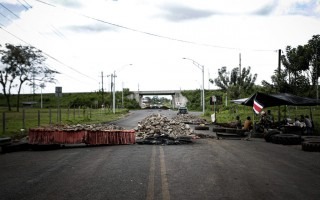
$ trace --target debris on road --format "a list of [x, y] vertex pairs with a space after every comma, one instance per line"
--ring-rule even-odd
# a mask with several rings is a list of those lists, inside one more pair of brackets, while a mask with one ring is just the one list
[[193, 129], [191, 129], [189, 125], [175, 119], [169, 119], [165, 116], [160, 114], [153, 114], [140, 121], [136, 129], [137, 143], [140, 144], [179, 144], [192, 143], [195, 137]]
[[174, 117], [173, 116], [173, 120], [175, 120], [175, 121], [187, 124], [208, 124], [208, 122], [204, 119], [202, 119], [195, 115], [189, 114], [180, 114], [182, 115], [178, 115]]
[[125, 130], [125, 128], [111, 124], [79, 124], [75, 125], [55, 125], [51, 126], [41, 127], [41, 129], [47, 130], [51, 130], [68, 131], [83, 131], [81, 130], [90, 131], [96, 131], [115, 130]]

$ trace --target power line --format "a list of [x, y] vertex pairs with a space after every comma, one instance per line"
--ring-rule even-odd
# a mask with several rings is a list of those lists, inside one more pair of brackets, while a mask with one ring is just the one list
[[[90, 77], [83, 73], [82, 73], [79, 71], [70, 66], [67, 65], [62, 62], [54, 57], [41, 50], [46, 56], [54, 60], [64, 66], [67, 67], [72, 70], [86, 77], [96, 81], [94, 78]], [[35, 46], [27, 42], [15, 35], [11, 33], [3, 28], [1, 28], [5, 26], [0, 24], [1, 27], [0, 28], [4, 30], [6, 32], [12, 36], [25, 43], [29, 45], [30, 46]], [[65, 39], [65, 37], [63, 33], [62, 33], [58, 30], [52, 25], [53, 31], [60, 39]], [[0, 3], [2, 6], [6, 8], [9, 12], [18, 17], [18, 16], [13, 13], [15, 12], [13, 12], [9, 9]], [[13, 22], [13, 20], [12, 20], [6, 16], [1, 13], [0, 13], [1, 15], [10, 21]], [[33, 7], [25, 1], [31, 8]], [[42, 36], [44, 35], [39, 32], [38, 33]]]
[[[97, 80], [93, 78], [88, 76], [85, 74], [77, 70], [72, 67], [65, 64], [61, 61], [45, 52], [40, 49], [38, 50], [40, 50], [48, 57], [52, 59], [62, 65], [69, 68], [70, 69], [88, 78], [96, 81]], [[0, 29], [1, 29], [12, 36], [21, 41], [29, 45], [30, 46], [34, 46], [15, 35], [11, 33], [5, 29], [4, 29], [2, 24], [0, 24]]]
[[28, 8], [32, 8], [32, 7], [26, 0], [22, 0], [30, 7]]
[[[140, 30], [117, 24], [100, 19], [84, 14], [68, 10], [66, 11], [68, 11], [78, 15], [95, 21], [113, 26], [131, 31], [136, 32], [150, 36], [160, 38], [169, 40], [179, 42], [196, 45], [201, 46], [205, 46], [210, 47], [223, 49], [238, 50], [242, 50], [261, 51], [274, 51], [274, 48], [273, 50], [269, 49], [246, 49], [231, 47], [216, 45], [204, 43], [200, 43], [192, 41], [184, 40], [167, 36], [165, 36], [153, 33]], [[33, 0], [39, 2], [48, 6], [55, 7], [53, 8], [58, 8], [56, 5], [45, 2], [41, 0]], [[64, 10], [66, 10], [65, 7]]]
[[[61, 32], [57, 30], [55, 32], [55, 27], [52, 25], [51, 25], [54, 29], [52, 30], [51, 31], [56, 35], [62, 39], [63, 39], [65, 38], [61, 38], [65, 36], [61, 33]], [[20, 19], [20, 17], [18, 16], [12, 11], [8, 8], [7, 9], [3, 4], [2, 6], [6, 8], [7, 11], [8, 11]], [[13, 22], [13, 20], [6, 16], [1, 13], [0, 14], [11, 22]], [[27, 6], [25, 6], [18, 0], [17, 1], [22, 5], [28, 10], [29, 9], [25, 7]], [[37, 31], [37, 33], [44, 37], [45, 37], [42, 33]], [[25, 1], [30, 7], [31, 8], [33, 7], [30, 5]], [[18, 27], [20, 28], [19, 25]]]
[[13, 12], [1, 3], [0, 4], [0, 5], [13, 15], [17, 18], [20, 19], [20, 17]]
[[25, 9], [25, 10], [29, 10], [30, 9], [18, 0], [16, 1], [21, 4]]

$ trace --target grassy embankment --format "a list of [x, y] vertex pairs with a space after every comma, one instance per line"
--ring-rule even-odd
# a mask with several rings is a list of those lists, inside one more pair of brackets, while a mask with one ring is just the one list
[[[18, 135], [25, 134], [29, 128], [35, 128], [39, 126], [43, 126], [73, 124], [94, 124], [111, 122], [123, 117], [128, 113], [128, 109], [117, 109], [114, 115], [111, 110], [103, 109], [88, 109], [90, 108], [82, 109], [61, 109], [61, 122], [59, 122], [59, 116], [57, 113], [57, 109], [34, 109], [36, 108], [23, 109], [19, 112], [12, 111], [8, 112], [6, 108], [0, 108], [0, 137], [9, 136], [13, 136]], [[4, 124], [4, 116], [5, 118], [5, 127]], [[22, 128], [26, 131], [21, 131]]]

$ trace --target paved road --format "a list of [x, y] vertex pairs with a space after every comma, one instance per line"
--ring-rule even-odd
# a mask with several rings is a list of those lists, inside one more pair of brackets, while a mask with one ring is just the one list
[[[195, 144], [187, 145], [156, 146], [150, 145], [126, 145], [60, 149], [49, 151], [29, 151], [4, 154], [0, 155], [0, 199], [17, 199], [21, 200], [44, 199], [48, 200], [55, 199], [176, 199], [242, 199], [246, 200], [255, 199], [320, 199], [320, 153], [303, 152], [299, 146], [286, 146], [267, 143], [260, 139], [253, 139], [252, 141], [232, 140], [198, 139]], [[127, 120], [120, 120], [116, 122], [122, 125], [124, 121], [130, 122], [128, 127], [134, 126], [138, 115], [147, 114], [140, 111], [132, 112]]]

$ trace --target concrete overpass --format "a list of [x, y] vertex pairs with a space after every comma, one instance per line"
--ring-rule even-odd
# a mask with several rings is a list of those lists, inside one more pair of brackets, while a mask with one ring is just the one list
[[182, 95], [180, 90], [164, 90], [160, 91], [132, 91], [132, 94], [127, 98], [134, 99], [138, 102], [139, 102], [139, 104], [142, 108], [142, 100], [143, 96], [154, 96], [163, 95], [167, 95], [172, 97], [172, 108], [175, 108], [179, 106], [180, 105], [185, 106], [187, 103], [187, 98]]

